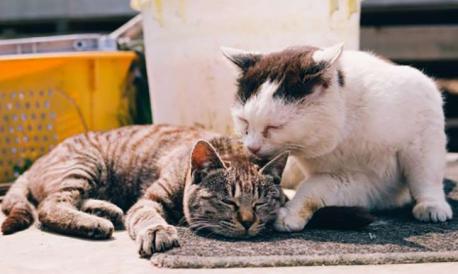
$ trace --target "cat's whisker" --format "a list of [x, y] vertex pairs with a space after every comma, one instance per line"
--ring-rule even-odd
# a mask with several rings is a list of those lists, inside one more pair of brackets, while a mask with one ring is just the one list
[[233, 222], [224, 220], [220, 221], [219, 222], [220, 225], [232, 228], [236, 228], [236, 226]]
[[183, 217], [179, 219], [177, 223], [179, 224], [177, 225], [183, 225], [187, 223], [186, 219], [183, 215]]
[[190, 221], [190, 225], [201, 224], [212, 224], [213, 220], [207, 219], [191, 219]]
[[213, 224], [205, 223], [198, 223], [190, 226], [191, 230], [192, 230], [196, 233], [200, 233], [204, 231], [206, 232], [205, 235], [207, 236], [211, 236], [215, 235], [214, 231], [217, 230], [218, 230], [219, 226]]
[[217, 227], [217, 225], [213, 223], [206, 221], [195, 221], [197, 222], [192, 222], [189, 227], [192, 229], [202, 228]]
[[259, 223], [255, 225], [252, 229], [252, 230], [256, 232], [256, 234], [260, 233], [263, 229], [264, 231], [265, 225], [266, 224], [264, 224]]
[[306, 147], [301, 145], [295, 144], [287, 144], [284, 146], [288, 149], [304, 150], [306, 150]]

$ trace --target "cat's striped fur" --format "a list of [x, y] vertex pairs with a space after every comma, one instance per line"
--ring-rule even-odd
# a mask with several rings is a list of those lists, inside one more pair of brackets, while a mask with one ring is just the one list
[[[3, 233], [8, 234], [28, 227], [33, 221], [34, 207], [37, 206], [38, 218], [44, 227], [62, 233], [93, 238], [107, 238], [111, 236], [115, 225], [122, 225], [123, 211], [130, 209], [126, 217], [126, 226], [131, 236], [139, 242], [140, 254], [146, 255], [178, 245], [175, 227], [167, 224], [179, 222], [183, 216], [183, 199], [186, 182], [189, 186], [186, 194], [184, 211], [188, 221], [195, 229], [206, 228], [227, 236], [256, 235], [274, 215], [276, 209], [285, 199], [277, 182], [273, 177], [259, 174], [259, 166], [251, 162], [238, 141], [196, 128], [164, 125], [149, 126], [132, 126], [101, 133], [92, 132], [67, 139], [46, 155], [36, 161], [28, 171], [19, 177], [5, 197], [2, 208], [7, 217], [2, 226]], [[195, 143], [200, 139], [208, 140], [211, 144], [201, 141], [197, 145], [191, 158], [191, 151]], [[254, 202], [259, 204], [259, 210], [253, 211]], [[195, 165], [190, 172], [190, 157]], [[281, 171], [284, 164], [282, 159], [277, 173]], [[213, 151], [213, 146], [219, 153]]]
[[276, 210], [287, 201], [280, 187], [280, 179], [288, 154], [282, 154], [266, 164], [258, 162], [250, 157], [239, 140], [223, 136], [197, 128], [165, 125], [148, 126], [132, 126], [101, 133], [90, 132], [67, 139], [47, 154], [36, 161], [28, 171], [19, 177], [5, 197], [2, 208], [7, 217], [2, 226], [2, 233], [10, 234], [29, 226], [33, 223], [36, 206], [39, 220], [43, 227], [60, 233], [99, 239], [109, 238], [116, 226], [125, 225], [130, 235], [138, 244], [139, 252], [143, 257], [178, 245], [177, 231], [171, 224], [186, 222], [195, 230], [206, 229], [213, 233], [231, 237], [244, 237], [256, 235], [275, 219]]

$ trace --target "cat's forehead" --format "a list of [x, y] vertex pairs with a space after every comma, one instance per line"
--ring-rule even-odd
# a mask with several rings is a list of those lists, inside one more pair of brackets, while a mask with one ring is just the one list
[[272, 81], [279, 80], [284, 77], [285, 74], [289, 72], [295, 73], [302, 68], [309, 66], [313, 66], [315, 63], [313, 59], [313, 55], [318, 48], [305, 46], [305, 47], [290, 48], [279, 52], [275, 52], [268, 54], [262, 55], [260, 59], [250, 68], [246, 71], [245, 77], [251, 77], [260, 76], [268, 78]]
[[260, 167], [255, 163], [246, 158], [246, 159], [239, 160], [241, 159], [236, 159], [229, 162], [228, 172], [232, 173], [234, 179], [241, 178], [246, 179], [248, 180], [253, 177], [258, 177], [259, 175], [259, 171]]
[[230, 161], [226, 162], [228, 175], [229, 180], [234, 181], [242, 181], [253, 182], [263, 177], [259, 174], [260, 166], [249, 158], [247, 157], [242, 158], [232, 158]]
[[[314, 47], [300, 47], [298, 48], [292, 48], [282, 51], [261, 56], [257, 62], [243, 73], [238, 80], [239, 87], [237, 95], [239, 103], [243, 105], [255, 97], [259, 98], [264, 96], [260, 93], [267, 93], [266, 96], [281, 98], [285, 98], [298, 96], [302, 96], [301, 92], [303, 92], [304, 87], [301, 82], [306, 74], [312, 74], [320, 69], [323, 64], [314, 62], [313, 55], [318, 49]], [[307, 89], [313, 86], [308, 86]], [[312, 81], [310, 84], [314, 84]]]
[[232, 166], [229, 172], [231, 173], [229, 185], [232, 190], [232, 194], [236, 196], [240, 195], [244, 193], [252, 193], [254, 189], [258, 186], [262, 185], [263, 176], [259, 174], [259, 170], [258, 166], [254, 164], [242, 166]]
[[230, 166], [223, 172], [223, 171], [216, 172], [206, 178], [204, 184], [206, 190], [208, 191], [217, 193], [221, 195], [235, 195], [235, 191], [239, 194], [244, 193], [251, 193], [254, 188], [263, 181], [263, 176], [259, 174], [259, 168], [256, 164], [247, 162], [243, 163], [232, 162]]
[[[268, 125], [280, 125], [285, 123], [291, 119], [295, 114], [297, 110], [289, 104], [285, 104], [285, 101], [275, 97], [274, 94], [278, 91], [280, 84], [279, 82], [272, 82], [268, 80], [262, 84], [252, 96], [245, 102], [237, 102], [232, 109], [232, 116], [242, 118], [247, 121], [252, 129], [263, 130]], [[239, 118], [234, 121], [240, 123]]]

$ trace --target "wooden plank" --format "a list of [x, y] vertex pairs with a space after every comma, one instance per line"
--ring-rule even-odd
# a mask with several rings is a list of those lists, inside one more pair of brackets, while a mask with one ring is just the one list
[[444, 90], [454, 95], [458, 95], [458, 79], [435, 79], [436, 82], [441, 90], [441, 91], [445, 91]]
[[362, 3], [362, 12], [366, 12], [370, 11], [372, 12], [387, 11], [412, 10], [418, 10], [423, 9], [427, 10], [438, 9], [447, 9], [455, 7], [458, 7], [458, 0], [401, 0], [363, 0]]
[[458, 58], [458, 26], [410, 26], [406, 27], [384, 27], [380, 28], [374, 27], [361, 28], [361, 49], [368, 50], [384, 56], [391, 59], [398, 60], [452, 60]]

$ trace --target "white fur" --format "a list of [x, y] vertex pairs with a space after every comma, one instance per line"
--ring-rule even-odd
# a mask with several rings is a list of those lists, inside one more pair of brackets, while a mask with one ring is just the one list
[[[242, 134], [246, 145], [255, 144], [261, 146], [260, 155], [270, 156], [285, 150], [290, 150], [306, 173], [312, 175], [302, 183], [295, 197], [278, 214], [276, 229], [283, 231], [294, 231], [303, 229], [315, 209], [323, 206], [361, 206], [371, 209], [379, 209], [397, 207], [414, 200], [416, 204], [412, 212], [416, 218], [423, 221], [445, 221], [452, 217], [452, 211], [445, 199], [442, 182], [445, 168], [446, 144], [441, 95], [433, 81], [415, 68], [391, 64], [368, 53], [353, 51], [344, 51], [337, 60], [335, 66], [327, 72], [332, 81], [328, 89], [319, 88], [303, 104], [287, 104], [272, 95], [279, 83], [265, 83], [254, 97], [248, 99], [245, 105], [237, 103], [232, 110], [236, 127]], [[267, 125], [284, 125], [281, 129], [272, 130], [267, 138], [261, 134]], [[345, 85], [341, 88], [337, 82], [337, 67], [344, 71]], [[238, 117], [248, 120], [248, 134], [244, 135], [243, 130], [246, 126]]]

